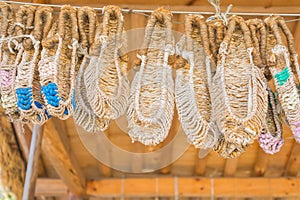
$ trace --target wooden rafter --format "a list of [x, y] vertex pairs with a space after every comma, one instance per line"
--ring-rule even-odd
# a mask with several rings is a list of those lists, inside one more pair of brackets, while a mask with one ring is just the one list
[[68, 139], [67, 134], [62, 127], [61, 121], [57, 121], [53, 122], [53, 118], [45, 124], [44, 132], [44, 136], [42, 146], [42, 150], [47, 156], [53, 166], [60, 177], [67, 186], [72, 193], [77, 194], [84, 194], [85, 190], [85, 178], [74, 156], [70, 151], [70, 147]]
[[[33, 126], [31, 125], [24, 125], [20, 122], [14, 122], [13, 124], [14, 130], [16, 134], [16, 137], [22, 153], [22, 155], [26, 162], [28, 161], [29, 153], [29, 152], [31, 141]], [[47, 176], [47, 175], [43, 160], [40, 158], [39, 157], [38, 170], [38, 175], [41, 176]]]
[[208, 158], [208, 156], [205, 157], [200, 159], [198, 156], [198, 154], [196, 155], [195, 168], [195, 175], [200, 176], [204, 176], [205, 174], [206, 165]]
[[265, 173], [268, 166], [269, 160], [270, 155], [266, 154], [260, 147], [257, 154], [256, 162], [255, 162], [252, 174], [254, 176], [264, 176]]
[[235, 176], [234, 175], [237, 169], [238, 163], [238, 158], [231, 158], [233, 159], [227, 158], [229, 159], [226, 159], [224, 170], [224, 173], [223, 173], [225, 177]]
[[[179, 198], [182, 197], [211, 197], [213, 191], [214, 198], [221, 197], [227, 197], [244, 198], [251, 197], [255, 198], [262, 197], [300, 197], [300, 192], [299, 188], [300, 182], [300, 178], [220, 178], [206, 178], [184, 177], [178, 177], [177, 180], [178, 185], [175, 188], [175, 178], [157, 178], [137, 178], [115, 179], [106, 179], [90, 181], [87, 181], [87, 187], [86, 194], [95, 197], [112, 197], [121, 196], [123, 186], [125, 197], [152, 197], [156, 194], [161, 197], [173, 197], [175, 193], [174, 188], [178, 189]], [[62, 181], [55, 179], [39, 179], [36, 191], [36, 195], [64, 195], [68, 193], [67, 188]]]
[[292, 176], [296, 176], [298, 173], [300, 169], [300, 144], [294, 142], [290, 156], [286, 166], [285, 173], [285, 175]]

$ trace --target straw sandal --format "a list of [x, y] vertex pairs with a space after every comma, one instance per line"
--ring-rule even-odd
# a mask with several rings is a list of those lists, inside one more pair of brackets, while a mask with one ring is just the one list
[[189, 142], [193, 144], [197, 148], [201, 148], [208, 149], [213, 147], [217, 140], [217, 134], [212, 130], [211, 113], [211, 105], [210, 92], [209, 90], [211, 82], [210, 55], [209, 43], [208, 39], [207, 28], [203, 16], [193, 15], [187, 15], [185, 19], [185, 34], [176, 45], [176, 54], [181, 56], [184, 59], [178, 59], [176, 65], [177, 63], [176, 79], [175, 84], [175, 99], [180, 121], [184, 132], [187, 134]]
[[2, 34], [3, 32], [2, 38], [6, 36], [9, 38], [2, 44], [3, 52], [2, 50], [1, 65], [0, 63], [1, 69], [0, 73], [1, 81], [1, 89], [2, 105], [8, 115], [12, 120], [19, 119], [20, 117], [19, 112], [18, 114], [17, 98], [15, 91], [15, 81], [17, 73], [17, 66], [21, 59], [24, 49], [22, 42], [24, 37], [24, 35], [28, 35], [32, 31], [34, 18], [35, 7], [29, 6], [21, 6], [15, 16], [15, 22], [13, 25], [13, 13], [11, 7], [5, 4], [1, 4], [1, 8], [3, 16], [2, 20], [3, 24], [2, 29], [3, 27]]
[[[268, 30], [268, 38], [267, 42], [268, 56], [268, 66], [271, 73], [274, 79], [275, 85], [276, 90], [278, 94], [278, 99], [283, 110], [287, 121], [293, 133], [294, 137], [297, 142], [300, 142], [300, 100], [296, 85], [292, 71], [291, 66], [295, 66], [296, 70], [298, 68], [297, 55], [294, 49], [293, 39], [284, 21], [281, 17], [277, 16], [271, 16], [265, 20]], [[280, 31], [281, 30], [285, 34], [288, 44], [288, 48], [284, 45]], [[291, 54], [292, 55], [288, 54], [290, 49]], [[290, 61], [290, 55], [293, 58]]]
[[42, 96], [40, 91], [41, 89], [39, 78], [38, 66], [37, 64], [40, 57], [41, 45], [41, 40], [46, 37], [51, 27], [52, 23], [52, 8], [46, 7], [38, 7], [35, 13], [34, 30], [28, 36], [24, 36], [23, 44], [24, 48], [22, 59], [17, 68], [18, 74], [16, 78], [16, 92], [18, 99], [18, 105], [20, 112], [22, 118], [30, 121], [37, 124], [41, 124], [45, 123], [50, 116], [46, 110], [45, 103]]
[[[100, 48], [98, 57], [92, 56], [84, 74], [84, 80], [86, 84], [87, 98], [94, 112], [98, 117], [106, 119], [116, 119], [123, 115], [126, 111], [128, 102], [130, 88], [128, 79], [127, 78], [127, 73], [128, 55], [124, 53], [127, 47], [127, 41], [123, 25], [123, 16], [119, 7], [115, 6], [105, 6], [102, 27], [102, 32], [100, 36], [96, 38], [94, 49]], [[94, 51], [92, 55], [96, 55]]]
[[49, 32], [48, 36], [42, 42], [43, 49], [41, 53], [41, 59], [39, 63], [40, 83], [41, 81], [43, 95], [49, 114], [64, 120], [71, 116], [75, 108], [74, 92], [75, 80], [75, 72], [78, 59], [77, 57], [78, 37], [79, 39], [77, 22], [76, 11], [72, 6], [63, 6], [60, 12], [58, 22], [53, 25]]
[[172, 34], [171, 24], [172, 16], [171, 12], [162, 8], [159, 8], [152, 13], [148, 22], [142, 47], [137, 57], [136, 65], [139, 70], [135, 75], [134, 79], [131, 86], [130, 99], [130, 103], [127, 114], [127, 117], [129, 125], [129, 134], [133, 141], [138, 141], [146, 145], [156, 145], [163, 141], [168, 135], [171, 125], [174, 112], [174, 85], [172, 77], [172, 67], [169, 62], [169, 56], [174, 54], [174, 40]]
[[80, 39], [79, 42], [79, 49], [81, 49], [80, 53], [84, 55], [83, 61], [82, 62], [78, 74], [77, 72], [76, 83], [75, 95], [76, 103], [76, 109], [74, 113], [74, 117], [75, 123], [82, 127], [89, 132], [96, 132], [103, 131], [108, 128], [109, 124], [109, 120], [100, 118], [94, 113], [92, 108], [88, 100], [85, 82], [84, 81], [84, 73], [89, 65], [92, 59], [98, 59], [99, 51], [94, 51], [98, 49], [94, 46], [96, 46], [94, 42], [95, 38], [95, 33], [98, 38], [103, 30], [100, 30], [101, 26], [98, 27], [96, 32], [96, 13], [94, 9], [89, 7], [83, 7], [78, 10], [78, 19]]
[[266, 78], [265, 83], [267, 85], [268, 97], [268, 110], [266, 118], [263, 126], [264, 126], [259, 136], [258, 141], [260, 146], [265, 152], [269, 154], [273, 154], [279, 152], [281, 147], [283, 146], [284, 142], [282, 135], [282, 128], [279, 115], [276, 108], [277, 108], [275, 97], [270, 87], [268, 86], [267, 79], [270, 80], [271, 76], [270, 72], [266, 66], [267, 62], [266, 60], [267, 36], [265, 25], [263, 21], [259, 19], [250, 19], [246, 21], [246, 23], [250, 30], [254, 48], [253, 51], [253, 60], [254, 64], [263, 70]]
[[[221, 155], [231, 155], [232, 152], [235, 152], [233, 156], [238, 155], [237, 151], [244, 151], [244, 148], [249, 144], [253, 143], [262, 129], [263, 122], [266, 116], [267, 110], [267, 95], [266, 86], [264, 80], [264, 76], [261, 70], [255, 66], [252, 59], [253, 47], [250, 32], [243, 18], [236, 16], [232, 16], [229, 20], [229, 24], [227, 33], [220, 47], [220, 58], [218, 62], [217, 72], [213, 79], [212, 91], [213, 111], [217, 117], [216, 120], [217, 125], [223, 136], [220, 140], [221, 147], [216, 146], [215, 150], [221, 153]], [[230, 150], [225, 153], [220, 152], [220, 148], [224, 150], [223, 146], [230, 146]], [[233, 148], [236, 144], [236, 150]]]

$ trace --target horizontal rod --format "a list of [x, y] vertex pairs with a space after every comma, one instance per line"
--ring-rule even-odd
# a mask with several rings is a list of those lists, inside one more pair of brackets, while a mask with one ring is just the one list
[[[52, 4], [47, 4], [33, 3], [27, 2], [9, 1], [5, 0], [1, 2], [4, 2], [12, 4], [27, 5], [40, 6], [44, 6], [60, 8], [64, 5]], [[269, 16], [275, 14], [273, 13], [251, 12], [229, 12], [228, 14], [232, 15], [255, 16]], [[216, 13], [214, 12], [189, 11], [185, 11], [173, 10], [175, 11], [170, 11], [174, 14], [196, 14], [209, 15], [213, 15]], [[152, 13], [153, 11], [154, 10], [146, 9], [132, 9], [124, 8], [123, 7], [122, 12], [127, 13], [131, 12], [132, 13]], [[277, 13], [277, 15], [283, 16], [298, 17], [300, 16], [300, 13]], [[98, 8], [94, 7], [95, 10], [103, 11], [104, 7]], [[75, 8], [80, 8], [80, 6], [72, 6]]]

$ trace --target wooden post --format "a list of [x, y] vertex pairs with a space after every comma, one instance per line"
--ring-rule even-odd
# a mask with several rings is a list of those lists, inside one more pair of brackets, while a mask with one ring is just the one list
[[35, 188], [38, 172], [38, 162], [40, 157], [42, 140], [43, 132], [43, 126], [35, 125], [34, 126], [33, 131], [31, 144], [30, 147], [29, 157], [27, 165], [25, 181], [24, 187], [23, 196], [22, 200], [25, 200], [34, 199]]

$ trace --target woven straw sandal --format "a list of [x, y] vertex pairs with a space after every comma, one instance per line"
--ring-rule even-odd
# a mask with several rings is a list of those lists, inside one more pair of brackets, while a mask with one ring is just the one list
[[[2, 105], [8, 115], [12, 120], [19, 119], [20, 116], [18, 112], [17, 97], [15, 91], [15, 80], [17, 73], [17, 66], [21, 59], [24, 49], [22, 41], [23, 41], [24, 35], [28, 35], [32, 31], [34, 18], [35, 7], [29, 6], [21, 6], [15, 16], [15, 22], [13, 25], [13, 14], [11, 8], [2, 4], [3, 13], [7, 16], [3, 16], [4, 24], [3, 29], [6, 29], [6, 33], [9, 38], [3, 45], [3, 49], [1, 61], [1, 69], [0, 73], [1, 79], [1, 87]], [[2, 32], [5, 33], [5, 31]]]
[[270, 154], [274, 154], [280, 151], [281, 147], [283, 146], [284, 142], [282, 134], [283, 134], [281, 120], [280, 122], [280, 117], [276, 109], [276, 103], [275, 96], [269, 86], [268, 88], [268, 100], [269, 102], [266, 123], [260, 135], [259, 136], [258, 141], [260, 146], [266, 153]]
[[[265, 20], [267, 25], [268, 32], [267, 36], [268, 36], [267, 40], [268, 66], [271, 73], [274, 79], [275, 85], [276, 90], [278, 94], [278, 99], [282, 109], [285, 115], [287, 122], [291, 129], [293, 133], [294, 137], [297, 142], [300, 142], [300, 101], [299, 96], [294, 78], [291, 67], [292, 64], [298, 64], [295, 61], [291, 63], [289, 51], [293, 48], [293, 40], [291, 37], [287, 37], [287, 41], [289, 45], [289, 48], [286, 47], [283, 42], [280, 30], [282, 30], [286, 35], [287, 27], [283, 25], [280, 21], [278, 16], [271, 16]], [[296, 59], [295, 54], [290, 55], [295, 57], [292, 59]]]
[[123, 24], [123, 16], [119, 7], [115, 6], [105, 6], [102, 27], [102, 34], [98, 37], [96, 39], [95, 43], [100, 49], [98, 57], [93, 56], [90, 60], [89, 64], [84, 74], [84, 80], [86, 84], [87, 93], [87, 97], [94, 112], [98, 117], [108, 119], [116, 119], [123, 115], [126, 111], [128, 102], [130, 88], [128, 79], [127, 78], [127, 73], [128, 55], [124, 53], [127, 47], [127, 41]]
[[[230, 156], [231, 152], [236, 152], [234, 156], [238, 155], [238, 151], [244, 150], [247, 145], [253, 143], [254, 139], [256, 139], [262, 128], [263, 122], [266, 116], [267, 110], [267, 96], [266, 85], [264, 81], [264, 76], [261, 70], [255, 66], [252, 59], [253, 47], [250, 32], [243, 18], [236, 16], [232, 16], [229, 20], [229, 24], [227, 33], [220, 47], [220, 58], [218, 62], [217, 72], [213, 79], [212, 91], [213, 111], [217, 117], [216, 120], [217, 125], [223, 136], [220, 140], [220, 143], [228, 143], [229, 149], [225, 154], [219, 151], [228, 144], [221, 144], [222, 148], [216, 146], [215, 150], [219, 152], [223, 157], [226, 153]], [[236, 144], [237, 151], [233, 148]]]
[[94, 42], [95, 38], [95, 33], [98, 38], [102, 32], [100, 29], [103, 27], [99, 26], [96, 32], [96, 14], [95, 10], [89, 7], [83, 7], [78, 10], [78, 19], [80, 39], [79, 42], [79, 48], [82, 52], [84, 56], [83, 60], [76, 78], [76, 88], [75, 93], [76, 105], [76, 109], [74, 113], [74, 117], [75, 123], [82, 127], [85, 130], [89, 132], [96, 132], [103, 131], [108, 128], [109, 124], [109, 120], [100, 118], [95, 114], [88, 100], [87, 95], [86, 86], [84, 80], [84, 73], [90, 62], [91, 58], [98, 59], [99, 52], [95, 46]]
[[171, 125], [174, 113], [174, 85], [172, 77], [172, 68], [169, 62], [169, 56], [174, 54], [174, 40], [172, 34], [171, 24], [172, 16], [171, 12], [162, 8], [159, 8], [152, 13], [146, 27], [146, 30], [142, 47], [137, 57], [136, 66], [139, 70], [135, 75], [134, 79], [131, 86], [130, 103], [127, 115], [129, 126], [129, 134], [133, 141], [138, 141], [146, 145], [156, 145], [163, 141], [168, 135]]
[[255, 65], [264, 70], [266, 79], [265, 84], [267, 85], [268, 95], [268, 107], [267, 118], [266, 116], [264, 127], [259, 135], [258, 141], [260, 146], [265, 152], [269, 154], [273, 154], [279, 152], [281, 147], [283, 146], [284, 142], [282, 135], [282, 128], [279, 115], [276, 108], [277, 108], [275, 97], [270, 87], [268, 86], [267, 79], [270, 79], [272, 77], [269, 70], [267, 70], [266, 63], [267, 65], [266, 59], [267, 37], [265, 25], [263, 21], [259, 19], [251, 19], [246, 21], [246, 25], [247, 24], [251, 33], [251, 37], [253, 42], [254, 49], [253, 50], [253, 61]]
[[20, 48], [20, 54], [16, 54], [18, 53], [10, 50], [8, 40], [7, 38], [13, 34], [14, 30], [14, 26], [15, 18], [14, 13], [10, 5], [6, 4], [7, 3], [0, 2], [0, 11], [1, 19], [0, 24], [1, 22], [0, 35], [1, 39], [0, 46], [0, 84], [1, 102], [2, 106], [5, 110], [5, 112], [11, 120], [19, 119], [19, 115], [17, 105], [17, 101], [15, 96], [14, 87], [14, 82], [16, 74], [16, 66], [22, 53]]
[[180, 121], [184, 132], [187, 134], [189, 142], [193, 144], [197, 148], [201, 148], [208, 149], [213, 147], [217, 140], [217, 134], [212, 130], [211, 115], [211, 103], [209, 87], [210, 87], [211, 81], [210, 57], [211, 53], [210, 53], [207, 29], [203, 16], [193, 15], [187, 15], [185, 19], [185, 34], [176, 45], [176, 54], [181, 56], [182, 59], [177, 59], [176, 65], [177, 65], [175, 88], [175, 99]]
[[41, 81], [43, 95], [49, 114], [64, 120], [71, 116], [75, 108], [74, 92], [75, 80], [75, 72], [78, 59], [77, 59], [78, 37], [79, 39], [78, 31], [76, 11], [72, 6], [63, 6], [60, 12], [58, 22], [53, 24], [48, 34], [47, 38], [44, 39], [42, 43], [43, 49], [41, 53], [41, 59], [39, 63], [40, 83]]
[[30, 121], [37, 124], [41, 124], [45, 123], [50, 116], [47, 113], [45, 105], [44, 100], [41, 94], [41, 88], [39, 80], [38, 66], [37, 64], [40, 57], [41, 45], [41, 41], [48, 33], [51, 27], [52, 23], [52, 8], [46, 7], [38, 7], [35, 13], [34, 30], [27, 36], [30, 38], [25, 38], [23, 42], [24, 50], [22, 57], [22, 59], [17, 68], [18, 74], [16, 78], [16, 91], [18, 99], [18, 105], [20, 112], [22, 118]]

